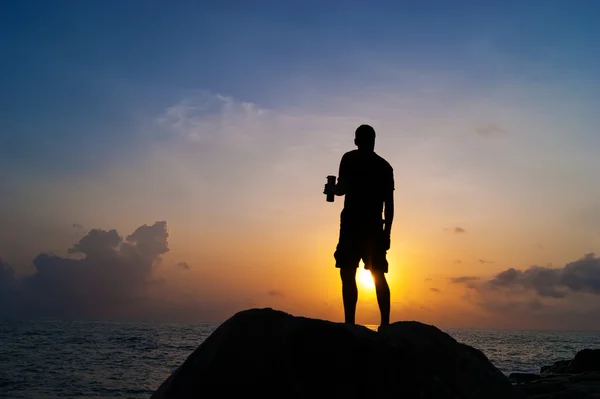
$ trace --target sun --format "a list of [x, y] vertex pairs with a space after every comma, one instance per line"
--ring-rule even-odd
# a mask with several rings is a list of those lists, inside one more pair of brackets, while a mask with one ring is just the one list
[[366, 288], [371, 289], [375, 288], [374, 287], [374, 282], [371, 274], [369, 270], [363, 269], [359, 269], [358, 275], [358, 279], [361, 285]]

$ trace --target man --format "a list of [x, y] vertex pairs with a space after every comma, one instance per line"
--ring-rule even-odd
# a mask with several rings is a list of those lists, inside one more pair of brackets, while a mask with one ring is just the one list
[[355, 324], [355, 316], [358, 293], [356, 282], [356, 274], [361, 258], [373, 277], [377, 299], [381, 315], [381, 326], [388, 325], [390, 316], [390, 292], [385, 276], [388, 271], [386, 253], [390, 246], [390, 239], [394, 210], [394, 202], [393, 198], [394, 186], [393, 169], [387, 161], [374, 152], [375, 132], [370, 125], [361, 125], [356, 129], [354, 142], [358, 149], [345, 153], [341, 159], [337, 183], [333, 189], [337, 196], [345, 195], [344, 208], [341, 214], [339, 241], [335, 252], [336, 266], [340, 270], [345, 318], [346, 323]]

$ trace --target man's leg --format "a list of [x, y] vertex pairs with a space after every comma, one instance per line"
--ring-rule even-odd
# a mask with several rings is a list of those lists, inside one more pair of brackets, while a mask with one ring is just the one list
[[339, 269], [342, 283], [342, 291], [345, 319], [345, 323], [351, 324], [355, 324], [355, 315], [358, 296], [358, 291], [356, 281], [356, 274], [357, 268], [347, 267]]
[[376, 290], [376, 294], [379, 307], [381, 315], [381, 325], [384, 326], [389, 324], [390, 316], [390, 292], [388, 284], [383, 271], [370, 270], [374, 281]]

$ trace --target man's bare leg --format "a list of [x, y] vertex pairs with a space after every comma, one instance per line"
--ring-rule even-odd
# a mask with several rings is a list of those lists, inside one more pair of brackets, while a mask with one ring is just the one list
[[379, 271], [371, 271], [375, 286], [377, 299], [381, 315], [381, 326], [389, 325], [390, 315], [390, 292], [388, 284], [384, 273]]
[[351, 324], [355, 324], [355, 315], [358, 296], [358, 291], [356, 281], [356, 268], [340, 268], [340, 274], [342, 282], [342, 291], [345, 319], [345, 323]]

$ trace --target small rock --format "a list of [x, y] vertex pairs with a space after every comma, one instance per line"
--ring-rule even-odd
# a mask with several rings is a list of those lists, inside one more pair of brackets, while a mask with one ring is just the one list
[[525, 383], [537, 380], [540, 378], [540, 375], [531, 373], [522, 373], [514, 372], [516, 373], [511, 373], [509, 376], [509, 380], [510, 382], [519, 384], [521, 383]]
[[571, 362], [571, 360], [561, 360], [556, 362], [551, 366], [543, 366], [541, 369], [541, 374], [562, 374], [567, 373], [568, 368]]

